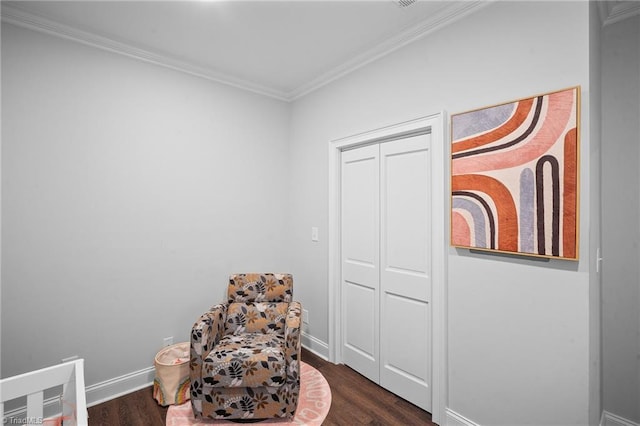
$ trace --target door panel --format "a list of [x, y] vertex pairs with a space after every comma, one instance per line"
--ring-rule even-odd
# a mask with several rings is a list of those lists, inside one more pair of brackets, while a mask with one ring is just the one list
[[341, 220], [342, 291], [343, 359], [345, 363], [373, 381], [426, 410], [431, 411], [431, 291], [430, 270], [431, 248], [430, 150], [431, 135], [422, 135], [349, 150], [342, 153]]
[[[423, 195], [416, 192], [424, 189], [428, 177], [424, 166], [427, 159], [426, 150], [406, 153], [383, 153], [383, 158], [385, 169], [385, 180], [383, 181], [386, 197], [384, 205], [385, 211], [385, 220], [384, 224], [387, 240], [386, 266], [402, 270], [424, 274], [427, 270], [428, 265], [427, 248], [423, 237], [426, 236], [426, 229], [425, 212], [427, 201]], [[389, 151], [392, 146], [383, 146], [384, 151]]]
[[382, 363], [380, 376], [380, 385], [427, 411], [431, 412], [431, 349], [430, 345], [431, 339], [430, 305], [425, 302], [408, 299], [385, 291], [383, 303], [385, 313], [382, 322], [381, 355]]
[[[359, 266], [375, 266], [378, 246], [376, 239], [377, 215], [373, 209], [378, 199], [378, 188], [374, 181], [376, 180], [378, 175], [377, 164], [377, 157], [370, 157], [367, 152], [363, 153], [352, 151], [346, 157], [343, 169], [344, 178], [343, 183], [344, 202], [343, 207], [343, 221], [344, 227], [343, 252], [348, 260]], [[362, 154], [365, 158], [348, 159], [358, 154]]]
[[379, 148], [375, 145], [342, 152], [342, 244], [342, 293], [343, 343], [343, 356], [345, 363], [375, 382], [379, 381], [379, 220]]
[[381, 349], [380, 384], [384, 387], [426, 410], [431, 411], [431, 389], [430, 385], [431, 365], [431, 334], [430, 298], [431, 292], [430, 269], [431, 222], [430, 177], [429, 169], [430, 159], [430, 135], [420, 135], [380, 145], [381, 180], [381, 240], [380, 244], [381, 258]]
[[[385, 293], [385, 305], [388, 315], [384, 322], [387, 339], [384, 343], [388, 348], [385, 352], [387, 356], [387, 365], [419, 380], [426, 381], [429, 376], [428, 359], [424, 355], [428, 350], [427, 339], [414, 339], [410, 337], [424, 335], [428, 330], [428, 303], [412, 300], [389, 293]], [[405, 350], [408, 346], [406, 341], [410, 342], [410, 350]]]
[[375, 349], [374, 344], [376, 340], [374, 336], [375, 331], [372, 326], [377, 315], [374, 311], [375, 299], [375, 292], [373, 289], [349, 282], [345, 282], [346, 297], [353, 305], [357, 304], [368, 309], [346, 309], [346, 319], [349, 325], [346, 331], [346, 336], [345, 344], [349, 349], [357, 352], [375, 362]]

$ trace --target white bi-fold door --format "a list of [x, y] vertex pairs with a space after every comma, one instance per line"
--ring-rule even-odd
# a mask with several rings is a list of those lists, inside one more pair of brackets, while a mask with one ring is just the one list
[[342, 308], [343, 343], [342, 356], [345, 363], [370, 379], [423, 409], [431, 411], [431, 254], [430, 141], [430, 133], [342, 151], [341, 163], [341, 210]]

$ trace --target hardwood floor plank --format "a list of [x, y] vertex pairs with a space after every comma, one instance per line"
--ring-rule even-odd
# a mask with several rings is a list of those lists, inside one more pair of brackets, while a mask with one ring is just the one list
[[372, 382], [345, 365], [336, 365], [323, 360], [309, 351], [303, 350], [302, 360], [317, 369], [325, 376], [332, 390], [332, 407], [323, 425], [423, 425], [428, 426], [435, 425], [431, 420], [431, 414], [406, 401]]
[[119, 426], [119, 420], [117, 406], [117, 400], [112, 400], [99, 405], [94, 407], [89, 408], [89, 424], [97, 426]]
[[[434, 426], [430, 414], [375, 384], [345, 365], [336, 365], [326, 361], [303, 348], [302, 360], [317, 369], [324, 375], [332, 390], [332, 405], [323, 426], [364, 425], [375, 426], [380, 425], [417, 425]], [[89, 426], [165, 426], [168, 407], [160, 407], [152, 397], [152, 387], [149, 387], [89, 408]]]

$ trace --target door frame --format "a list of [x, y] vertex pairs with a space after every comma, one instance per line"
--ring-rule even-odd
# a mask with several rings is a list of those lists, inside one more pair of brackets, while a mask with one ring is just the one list
[[423, 134], [431, 134], [431, 143], [432, 245], [431, 249], [432, 301], [432, 420], [438, 424], [443, 424], [447, 402], [447, 287], [447, 256], [449, 220], [448, 212], [450, 201], [448, 186], [449, 163], [448, 159], [449, 149], [445, 142], [447, 131], [445, 127], [445, 111], [436, 114], [334, 140], [329, 143], [329, 224], [328, 243], [329, 247], [328, 284], [329, 304], [328, 309], [329, 361], [342, 364], [341, 263], [340, 243], [341, 239], [340, 215], [341, 209], [341, 152], [349, 148], [390, 141]]

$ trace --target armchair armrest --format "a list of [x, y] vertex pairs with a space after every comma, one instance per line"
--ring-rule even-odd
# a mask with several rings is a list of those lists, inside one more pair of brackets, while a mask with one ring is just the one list
[[292, 376], [297, 380], [299, 380], [299, 374], [301, 351], [301, 332], [300, 328], [301, 324], [301, 317], [302, 307], [300, 302], [295, 301], [290, 303], [286, 318], [285, 329], [285, 354], [287, 365], [287, 375]]
[[190, 368], [191, 392], [202, 391], [202, 369], [203, 361], [213, 348], [224, 335], [225, 326], [228, 304], [224, 303], [212, 307], [195, 322], [192, 328], [190, 340]]

